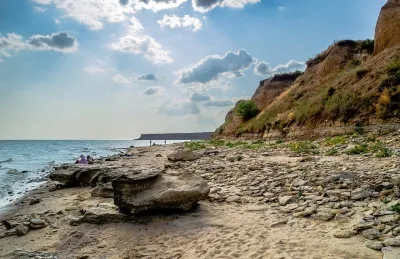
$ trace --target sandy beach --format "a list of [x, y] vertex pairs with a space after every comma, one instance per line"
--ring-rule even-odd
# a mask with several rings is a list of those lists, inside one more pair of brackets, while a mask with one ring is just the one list
[[[346, 142], [336, 146], [340, 153], [335, 156], [323, 156], [324, 140], [317, 140], [320, 154], [298, 154], [287, 148], [291, 144], [265, 145], [255, 150], [241, 147], [207, 146], [194, 152], [201, 154], [200, 160], [172, 163], [167, 160], [168, 155], [184, 148], [184, 144], [135, 148], [127, 150], [129, 156], [121, 155], [114, 156], [107, 164], [124, 166], [129, 169], [139, 167], [166, 168], [166, 174], [175, 174], [184, 170], [203, 177], [212, 189], [206, 200], [201, 201], [196, 209], [188, 213], [168, 214], [144, 217], [142, 221], [135, 220], [104, 224], [72, 223], [85, 211], [98, 208], [114, 209], [113, 198], [91, 197], [92, 187], [61, 188], [55, 191], [51, 181], [24, 197], [1, 215], [1, 219], [17, 221], [27, 215], [37, 214], [47, 222], [46, 227], [30, 231], [24, 236], [11, 235], [0, 239], [0, 257], [5, 258], [76, 258], [330, 258], [382, 258], [382, 252], [367, 247], [365, 235], [360, 231], [343, 238], [336, 238], [338, 230], [343, 231], [363, 222], [381, 208], [381, 197], [375, 194], [358, 199], [345, 198], [348, 204], [344, 204], [338, 186], [330, 188], [325, 185], [321, 193], [317, 182], [340, 172], [347, 172], [361, 182], [354, 183], [353, 189], [369, 183], [373, 189], [378, 182], [399, 175], [399, 157], [377, 158], [370, 155], [340, 155], [352, 146], [350, 137]], [[382, 137], [382, 141], [394, 148], [399, 148], [399, 133]], [[391, 230], [372, 240], [379, 242], [396, 235]], [[297, 200], [282, 203], [282, 198], [290, 195]], [[305, 210], [315, 208], [310, 217], [306, 217]], [[398, 224], [387, 222], [393, 229]], [[383, 229], [380, 224], [369, 227]], [[303, 197], [296, 197], [300, 189]], [[41, 202], [29, 205], [35, 199]], [[343, 194], [348, 191], [342, 186]], [[300, 177], [305, 182], [299, 183]]]

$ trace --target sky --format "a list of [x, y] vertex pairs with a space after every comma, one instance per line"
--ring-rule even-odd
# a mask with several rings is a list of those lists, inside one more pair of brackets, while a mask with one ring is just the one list
[[33, 0], [1, 0], [0, 5], [0, 139], [133, 139], [144, 133], [190, 132], [213, 131], [223, 123], [226, 114], [238, 100], [251, 98], [260, 81], [275, 74], [305, 69], [305, 62], [326, 48], [336, 40], [373, 38], [376, 21], [385, 0]]

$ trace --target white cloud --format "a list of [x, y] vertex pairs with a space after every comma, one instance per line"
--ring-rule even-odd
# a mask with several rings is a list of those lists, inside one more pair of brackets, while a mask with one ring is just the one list
[[44, 5], [54, 4], [56, 8], [63, 10], [65, 12], [66, 16], [71, 18], [87, 26], [93, 30], [98, 30], [102, 29], [104, 22], [114, 23], [123, 21], [129, 18], [127, 17], [133, 14], [134, 10], [131, 6], [127, 5], [122, 5], [116, 0], [95, 0], [97, 1], [89, 0], [32, 0], [35, 2]]
[[245, 5], [258, 3], [262, 0], [192, 0], [192, 3], [193, 9], [199, 12], [207, 12], [217, 7], [240, 8], [241, 9], [245, 7]]
[[46, 12], [46, 9], [41, 7], [35, 6], [33, 7], [36, 12], [43, 12], [41, 13]]
[[62, 22], [60, 20], [56, 19], [55, 20], [55, 24], [60, 24]]
[[146, 35], [142, 32], [143, 28], [141, 24], [134, 18], [129, 21], [131, 21], [131, 25], [127, 27], [125, 35], [120, 38], [117, 42], [111, 43], [110, 48], [117, 51], [130, 53], [137, 54], [142, 54], [146, 59], [155, 64], [172, 63], [173, 59], [169, 56], [169, 52], [163, 49], [162, 45], [150, 36]]
[[279, 5], [278, 10], [282, 11], [286, 9], [284, 6], [280, 6]]
[[151, 96], [149, 95], [162, 94], [165, 90], [165, 88], [158, 86], [152, 86], [154, 87], [150, 87], [146, 88], [144, 92], [143, 93], [144, 95], [148, 95]]
[[146, 9], [151, 10], [155, 12], [162, 10], [178, 8], [177, 7], [186, 2], [188, 0], [135, 0], [133, 4], [135, 10]]
[[172, 100], [174, 101], [165, 101], [159, 108], [158, 113], [163, 114], [170, 116], [185, 115], [192, 114], [197, 115], [195, 114], [200, 114], [200, 111], [196, 103], [185, 100], [177, 101]]
[[131, 81], [122, 75], [121, 74], [118, 74], [114, 75], [112, 79], [115, 83], [122, 84], [130, 84], [131, 82]]
[[201, 29], [202, 25], [202, 23], [200, 19], [186, 15], [182, 17], [181, 17], [174, 15], [164, 15], [162, 20], [158, 20], [157, 23], [162, 27], [178, 28], [179, 27], [191, 27], [193, 31], [197, 31]]
[[179, 83], [188, 84], [199, 83], [204, 84], [217, 79], [222, 76], [242, 75], [242, 71], [248, 69], [255, 59], [245, 50], [240, 49], [236, 52], [228, 51], [224, 56], [214, 55], [208, 56], [201, 60], [199, 62], [188, 68], [178, 72], [179, 76], [178, 81]]
[[235, 103], [231, 100], [210, 100], [202, 104], [206, 107], [227, 107], [235, 105], [233, 104]]
[[306, 68], [306, 64], [307, 63], [294, 60], [291, 60], [285, 64], [278, 65], [273, 68], [271, 68], [267, 62], [260, 62], [256, 65], [254, 69], [254, 73], [265, 76], [271, 76], [275, 74], [285, 73], [292, 72], [298, 70], [302, 71]]
[[135, 79], [137, 80], [142, 81], [156, 81], [159, 79], [153, 74], [144, 74], [139, 76]]
[[17, 52], [22, 50], [43, 51], [71, 52], [78, 50], [78, 42], [75, 38], [70, 36], [65, 32], [59, 32], [48, 35], [36, 35], [32, 36], [27, 40], [25, 41], [22, 36], [18, 35], [14, 33], [7, 34], [7, 36], [0, 36], [0, 57], [9, 57], [13, 54]]
[[208, 101], [210, 100], [210, 96], [206, 95], [208, 94], [197, 93], [193, 93], [190, 99], [191, 101], [196, 102], [201, 102]]
[[96, 66], [88, 66], [84, 68], [85, 73], [92, 74], [107, 74], [107, 72], [101, 68]]

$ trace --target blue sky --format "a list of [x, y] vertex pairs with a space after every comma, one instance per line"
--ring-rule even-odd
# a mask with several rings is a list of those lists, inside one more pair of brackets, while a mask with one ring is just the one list
[[250, 98], [260, 81], [276, 73], [286, 72], [304, 68], [307, 60], [328, 47], [334, 40], [373, 38], [375, 25], [383, 0], [186, 0], [11, 0], [2, 0], [0, 7], [0, 139], [130, 139], [146, 132], [214, 131], [223, 121], [226, 113], [238, 99]]

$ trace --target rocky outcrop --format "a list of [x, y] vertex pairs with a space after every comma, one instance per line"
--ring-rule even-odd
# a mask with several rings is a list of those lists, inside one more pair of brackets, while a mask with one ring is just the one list
[[94, 197], [112, 198], [113, 198], [114, 194], [111, 182], [107, 182], [109, 183], [99, 183], [91, 192], [91, 196]]
[[382, 7], [376, 27], [375, 32], [375, 41], [374, 54], [378, 54], [382, 52], [382, 51], [386, 49], [400, 44], [400, 0], [390, 0]]
[[200, 154], [198, 154], [198, 153], [186, 150], [181, 150], [183, 151], [178, 151], [167, 156], [168, 160], [173, 162], [182, 161], [192, 161], [196, 160], [200, 158]]
[[114, 190], [114, 203], [124, 212], [130, 214], [137, 214], [145, 212], [155, 212], [173, 210], [182, 210], [186, 211], [192, 209], [196, 204], [200, 200], [208, 196], [209, 190], [207, 182], [202, 178], [189, 173], [185, 173], [177, 176], [168, 175], [156, 170], [144, 170], [136, 175], [124, 175], [112, 181], [112, 185]]
[[275, 75], [270, 78], [261, 81], [259, 85], [251, 99], [256, 103], [258, 110], [262, 110], [266, 107], [278, 96], [284, 91], [289, 88], [290, 85], [294, 83], [297, 78], [303, 73], [298, 71], [293, 73], [279, 74]]

